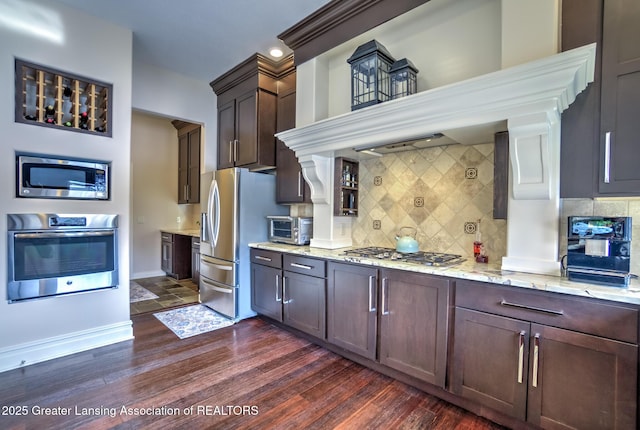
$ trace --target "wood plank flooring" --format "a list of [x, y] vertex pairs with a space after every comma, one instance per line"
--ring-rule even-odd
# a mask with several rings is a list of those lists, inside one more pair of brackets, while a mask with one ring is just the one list
[[149, 313], [133, 316], [135, 340], [121, 343], [6, 372], [0, 374], [0, 428], [5, 429], [182, 429], [474, 429], [501, 429], [501, 427], [411, 387], [363, 367], [256, 318], [242, 321], [231, 327], [181, 340]]

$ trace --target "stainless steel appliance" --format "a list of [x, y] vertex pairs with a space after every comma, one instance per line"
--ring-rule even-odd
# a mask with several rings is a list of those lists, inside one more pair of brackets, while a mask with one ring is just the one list
[[356, 262], [361, 258], [387, 260], [431, 266], [450, 266], [462, 263], [467, 260], [460, 255], [434, 252], [421, 251], [410, 253], [400, 253], [392, 248], [377, 247], [373, 246], [372, 247], [358, 248], [348, 250], [343, 253], [350, 258], [350, 260]]
[[308, 245], [313, 234], [313, 217], [295, 217], [283, 215], [272, 215], [267, 217], [269, 233], [268, 239], [272, 242], [283, 243], [297, 245]]
[[624, 287], [629, 285], [630, 273], [631, 235], [632, 228], [631, 217], [570, 216], [568, 220], [567, 265], [567, 272], [569, 280], [586, 282], [610, 286]]
[[25, 300], [116, 287], [118, 283], [117, 233], [118, 215], [78, 214], [11, 214], [7, 214], [8, 234], [8, 279], [7, 298], [10, 303]]
[[92, 160], [84, 160], [25, 154], [16, 154], [16, 197], [76, 199], [109, 200], [110, 162]]
[[238, 168], [231, 168], [203, 174], [201, 178], [201, 206], [203, 210], [201, 217], [200, 252], [200, 301], [217, 312], [235, 320], [239, 320], [255, 315], [251, 308], [250, 271], [250, 261], [248, 243], [266, 241], [268, 237], [267, 226], [263, 219], [269, 214], [286, 214], [289, 208], [275, 204], [275, 176], [269, 174], [253, 172]]

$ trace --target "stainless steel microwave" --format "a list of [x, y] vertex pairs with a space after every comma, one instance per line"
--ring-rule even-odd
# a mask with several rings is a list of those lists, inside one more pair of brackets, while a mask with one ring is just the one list
[[276, 242], [297, 245], [308, 245], [313, 234], [313, 217], [272, 216], [267, 216], [269, 225], [268, 232], [270, 242]]
[[91, 160], [84, 160], [25, 154], [16, 154], [16, 196], [28, 198], [78, 199], [99, 200], [108, 200], [110, 196], [110, 162]]

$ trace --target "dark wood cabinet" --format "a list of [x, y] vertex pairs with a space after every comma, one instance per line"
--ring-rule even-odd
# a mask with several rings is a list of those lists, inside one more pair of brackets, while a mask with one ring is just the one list
[[377, 314], [378, 292], [377, 282], [378, 271], [374, 268], [349, 264], [329, 262], [328, 267], [327, 292], [327, 340], [333, 344], [372, 360], [376, 360]]
[[445, 387], [447, 359], [447, 347], [449, 328], [449, 281], [445, 278], [407, 272], [405, 271], [383, 269], [380, 274], [381, 281], [379, 315], [380, 322], [379, 345], [379, 363], [443, 388]]
[[[276, 150], [276, 164], [277, 168], [276, 183], [276, 200], [280, 204], [311, 203], [310, 189], [303, 177], [302, 170], [294, 151], [290, 149], [281, 141], [277, 139]], [[295, 128], [296, 98], [296, 75], [292, 63], [289, 72], [280, 78], [278, 83], [277, 132]]]
[[191, 242], [192, 246], [191, 255], [191, 260], [192, 282], [199, 286], [200, 268], [200, 237], [193, 237]]
[[[200, 199], [200, 159], [201, 137], [201, 127], [192, 123], [191, 125], [181, 126], [178, 130], [178, 141], [179, 145], [178, 164], [178, 203], [182, 204], [189, 203], [199, 203]], [[179, 123], [174, 121], [174, 124]]]
[[636, 41], [640, 39], [640, 4], [632, 0], [564, 0], [562, 4], [562, 50], [567, 50], [590, 43], [597, 43], [595, 80], [562, 115], [561, 174], [561, 197], [627, 196], [640, 194], [640, 154], [637, 137], [640, 132], [640, 124], [637, 120], [640, 114], [640, 47]]
[[262, 250], [251, 249], [252, 308], [255, 312], [322, 339], [326, 339], [326, 261]]
[[161, 232], [161, 270], [165, 272], [168, 276], [178, 279], [191, 278], [191, 256], [192, 249], [191, 240], [191, 236]]
[[275, 168], [275, 138], [277, 111], [277, 82], [278, 64], [258, 54], [256, 54], [210, 83], [217, 96], [218, 110], [218, 168], [244, 167], [256, 170]]
[[637, 338], [638, 310], [581, 299], [566, 299], [548, 294], [540, 294], [464, 281], [457, 285], [451, 389], [454, 393], [505, 414], [544, 428], [572, 429], [578, 428], [636, 429], [638, 354]]

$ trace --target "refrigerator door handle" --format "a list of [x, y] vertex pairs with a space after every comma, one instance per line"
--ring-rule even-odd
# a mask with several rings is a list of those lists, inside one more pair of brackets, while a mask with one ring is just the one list
[[209, 212], [211, 215], [211, 229], [213, 237], [212, 239], [214, 248], [217, 244], [219, 235], [220, 221], [220, 193], [217, 181], [215, 179], [212, 184], [212, 189], [211, 193], [213, 198], [210, 198], [210, 208]]

